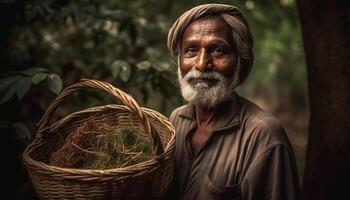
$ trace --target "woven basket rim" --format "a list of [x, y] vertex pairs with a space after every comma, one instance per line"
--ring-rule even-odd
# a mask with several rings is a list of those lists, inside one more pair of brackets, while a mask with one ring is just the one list
[[[48, 164], [41, 161], [34, 160], [31, 156], [31, 151], [33, 151], [39, 146], [44, 145], [43, 139], [39, 137], [35, 139], [28, 145], [23, 154], [23, 160], [25, 164], [32, 168], [31, 165], [37, 169], [41, 169], [47, 171], [54, 171], [58, 173], [62, 173], [74, 175], [104, 175], [108, 176], [113, 174], [118, 175], [124, 175], [126, 176], [131, 174], [135, 175], [142, 173], [146, 171], [152, 171], [156, 169], [158, 164], [162, 162], [162, 160], [168, 160], [171, 155], [174, 151], [175, 143], [175, 130], [170, 122], [166, 124], [173, 129], [168, 130], [173, 134], [167, 143], [162, 154], [155, 156], [153, 155], [150, 160], [145, 161], [128, 166], [119, 168], [105, 169], [90, 169], [68, 168], [60, 167]], [[46, 130], [53, 130], [58, 128], [59, 122], [63, 121], [85, 112], [100, 112], [104, 109], [119, 109], [121, 108], [130, 111], [128, 107], [124, 105], [112, 104], [106, 104], [108, 105], [97, 106], [89, 108], [79, 111], [72, 113], [58, 120], [47, 128]], [[144, 107], [140, 107], [146, 114], [149, 117], [159, 120], [158, 117], [162, 118], [166, 120], [168, 119], [165, 116], [157, 111]], [[152, 115], [157, 115], [157, 117], [152, 117]], [[139, 171], [139, 173], [135, 173], [135, 171]]]

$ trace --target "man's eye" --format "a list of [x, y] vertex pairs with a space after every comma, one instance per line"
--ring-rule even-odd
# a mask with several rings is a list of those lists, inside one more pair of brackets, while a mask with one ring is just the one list
[[184, 53], [188, 55], [195, 55], [197, 52], [198, 51], [194, 48], [189, 48], [185, 49]]
[[189, 48], [185, 51], [188, 52], [196, 52], [195, 48]]
[[223, 55], [225, 52], [225, 50], [221, 48], [214, 48], [211, 52], [213, 55], [218, 56]]

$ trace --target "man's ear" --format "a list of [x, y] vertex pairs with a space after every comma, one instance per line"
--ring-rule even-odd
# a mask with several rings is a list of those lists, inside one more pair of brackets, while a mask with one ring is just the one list
[[237, 87], [240, 83], [240, 79], [241, 71], [242, 71], [241, 69], [240, 56], [237, 56], [236, 67], [235, 65], [234, 71], [235, 69], [234, 76], [234, 86]]

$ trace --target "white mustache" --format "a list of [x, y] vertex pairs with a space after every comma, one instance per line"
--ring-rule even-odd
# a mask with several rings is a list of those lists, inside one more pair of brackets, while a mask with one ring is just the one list
[[[180, 86], [182, 95], [184, 99], [195, 104], [199, 104], [204, 105], [209, 107], [213, 107], [223, 101], [232, 98], [234, 94], [234, 88], [235, 90], [233, 78], [231, 79], [225, 77], [220, 73], [215, 71], [205, 72], [201, 72], [197, 70], [193, 69], [183, 76], [182, 75], [179, 66], [178, 71], [178, 79]], [[200, 82], [193, 85], [189, 84], [191, 79], [212, 79], [216, 81], [216, 84], [211, 86], [204, 82]]]
[[213, 79], [219, 81], [224, 81], [225, 79], [225, 77], [219, 73], [214, 71], [208, 72], [202, 72], [195, 70], [190, 70], [183, 78], [180, 72], [180, 75], [184, 82], [185, 81], [187, 82], [192, 79]]

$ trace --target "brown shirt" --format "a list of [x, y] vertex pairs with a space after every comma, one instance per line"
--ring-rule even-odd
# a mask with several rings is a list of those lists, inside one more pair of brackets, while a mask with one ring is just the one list
[[212, 133], [206, 143], [202, 145], [196, 154], [193, 153], [191, 145], [191, 136], [196, 128], [195, 110], [193, 105], [189, 104], [178, 108], [171, 113], [170, 120], [176, 130], [175, 161], [175, 183], [176, 193], [179, 199], [201, 200], [210, 199], [244, 199], [249, 200], [278, 199], [285, 200], [300, 199], [300, 195], [296, 164], [292, 148], [288, 139], [283, 129], [276, 119], [270, 114], [265, 112], [255, 104], [244, 98], [237, 95], [235, 99], [226, 103], [227, 105], [220, 111], [220, 115], [216, 116], [214, 128]]

